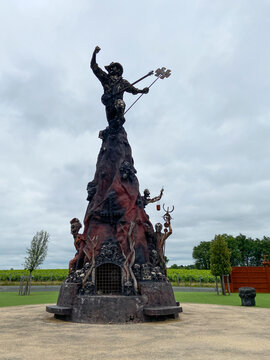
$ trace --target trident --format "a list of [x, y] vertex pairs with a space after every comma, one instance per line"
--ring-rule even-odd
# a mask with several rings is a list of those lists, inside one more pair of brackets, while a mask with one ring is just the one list
[[[155, 72], [155, 76], [158, 77], [147, 87], [150, 88], [158, 79], [162, 79], [167, 78], [171, 75], [171, 70], [167, 69], [164, 67], [160, 68], [158, 68]], [[126, 114], [135, 104], [144, 94], [141, 94], [130, 106], [125, 112], [124, 114]], [[138, 80], [131, 85], [133, 85], [138, 82], [150, 75], [152, 75], [154, 72], [153, 70], [146, 75]]]
[[172, 211], [171, 209], [170, 211], [168, 206], [166, 211], [165, 206], [165, 204], [163, 204], [163, 210], [165, 211], [165, 215], [164, 213], [163, 218], [165, 222], [164, 226], [167, 227], [169, 226], [170, 222], [170, 221], [172, 218], [170, 214], [171, 213], [174, 211], [174, 204], [172, 207]]

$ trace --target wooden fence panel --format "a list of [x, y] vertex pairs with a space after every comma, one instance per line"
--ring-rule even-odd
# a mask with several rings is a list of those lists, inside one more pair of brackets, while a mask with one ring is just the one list
[[257, 293], [270, 293], [270, 267], [233, 267], [232, 272], [230, 276], [230, 286], [231, 292], [238, 292], [239, 288], [247, 286], [255, 288]]

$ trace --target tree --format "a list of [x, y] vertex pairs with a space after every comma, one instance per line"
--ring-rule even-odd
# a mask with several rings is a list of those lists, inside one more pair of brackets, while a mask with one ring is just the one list
[[169, 261], [169, 258], [168, 260], [167, 256], [164, 255], [164, 259], [166, 266]]
[[221, 235], [223, 236], [227, 244], [228, 248], [230, 252], [230, 262], [231, 266], [237, 266], [240, 264], [241, 260], [241, 255], [240, 251], [238, 247], [238, 243], [236, 239], [236, 238], [231, 235], [225, 234]]
[[[235, 237], [231, 235], [226, 234], [220, 235], [216, 235], [223, 237], [227, 244], [230, 254], [230, 262], [231, 266], [261, 266], [264, 256], [262, 255], [268, 255], [270, 258], [270, 237], [263, 236], [263, 239], [253, 239], [244, 235], [240, 233], [239, 235]], [[199, 269], [210, 269], [210, 242], [203, 241], [198, 245], [193, 248], [193, 257], [195, 260], [195, 267]]]
[[201, 241], [199, 245], [194, 247], [193, 249], [193, 253], [192, 255], [195, 260], [195, 267], [198, 269], [210, 269], [210, 246], [211, 242], [209, 241]]
[[49, 233], [43, 230], [37, 232], [33, 238], [29, 249], [28, 247], [26, 251], [28, 255], [25, 259], [24, 268], [29, 271], [30, 279], [30, 287], [31, 285], [32, 272], [40, 266], [44, 261], [46, 257], [48, 248]]
[[214, 239], [211, 243], [210, 250], [210, 265], [211, 273], [215, 276], [220, 276], [222, 289], [222, 294], [226, 296], [224, 281], [224, 275], [230, 274], [231, 272], [230, 257], [230, 252], [226, 243], [224, 235], [216, 235]]
[[260, 266], [262, 265], [263, 253], [262, 242], [261, 240], [257, 238], [256, 240], [251, 239], [252, 241], [252, 245], [250, 261], [250, 266]]
[[267, 255], [270, 259], [270, 237], [267, 237], [265, 235], [261, 241], [262, 245], [262, 255]]
[[254, 246], [253, 245], [253, 240], [250, 238], [248, 238], [244, 235], [240, 233], [236, 238], [238, 244], [238, 248], [241, 254], [241, 258], [240, 263], [239, 265], [244, 266], [250, 266], [250, 263]]

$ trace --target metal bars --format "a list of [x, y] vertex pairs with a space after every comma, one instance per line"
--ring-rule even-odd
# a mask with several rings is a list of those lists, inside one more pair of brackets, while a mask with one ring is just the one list
[[121, 294], [122, 287], [121, 284], [122, 283], [121, 278], [121, 268], [118, 266], [114, 264], [110, 263], [106, 263], [101, 265], [96, 269], [96, 284], [97, 294], [106, 294], [108, 295]]

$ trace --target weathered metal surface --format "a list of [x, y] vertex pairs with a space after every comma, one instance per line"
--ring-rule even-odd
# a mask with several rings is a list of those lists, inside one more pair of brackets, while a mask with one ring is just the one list
[[139, 322], [149, 321], [149, 316], [162, 316], [164, 317], [174, 315], [175, 319], [182, 310], [175, 301], [173, 291], [170, 283], [162, 281], [158, 282], [154, 281], [138, 281], [138, 291], [140, 295], [133, 296], [117, 295], [78, 295], [79, 289], [77, 283], [64, 283], [61, 288], [58, 301], [58, 306], [51, 306], [46, 308], [47, 312], [54, 313], [58, 317], [63, 315], [63, 319], [84, 323], [116, 323]]
[[138, 283], [139, 290], [141, 294], [147, 296], [147, 306], [176, 306], [176, 304], [172, 287], [170, 283], [168, 282], [159, 282], [147, 281], [143, 282], [143, 281]]
[[57, 304], [58, 306], [67, 307], [72, 307], [74, 300], [78, 292], [78, 284], [76, 283], [68, 283], [64, 282], [61, 286], [58, 298]]
[[73, 308], [71, 320], [75, 322], [86, 323], [119, 323], [140, 322], [144, 322], [143, 310], [146, 298], [142, 296], [120, 296], [77, 296]]

